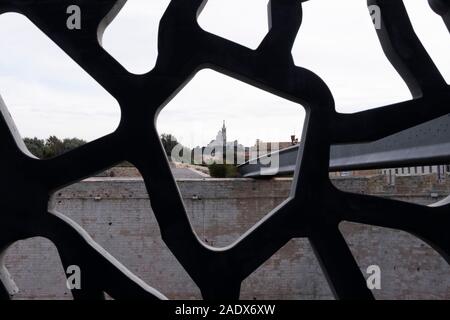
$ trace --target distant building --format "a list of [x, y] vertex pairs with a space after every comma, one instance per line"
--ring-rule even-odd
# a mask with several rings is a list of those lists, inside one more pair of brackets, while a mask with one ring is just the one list
[[223, 146], [227, 146], [227, 129], [225, 124], [225, 120], [224, 119], [222, 129], [218, 132], [215, 139], [210, 141], [210, 143], [206, 146], [208, 147], [212, 147], [219, 146], [217, 147]]
[[426, 166], [408, 167], [402, 168], [384, 169], [383, 168], [382, 173], [387, 175], [390, 174], [394, 174], [398, 176], [409, 176], [422, 175], [431, 174], [436, 173], [434, 174], [442, 175], [448, 172], [449, 166], [441, 165], [437, 165], [433, 166]]
[[255, 145], [251, 147], [245, 147], [236, 140], [231, 142], [227, 140], [227, 127], [224, 119], [222, 128], [218, 132], [215, 138], [209, 142], [207, 146], [203, 147], [196, 146], [193, 150], [195, 164], [200, 164], [221, 163], [233, 164], [237, 165], [242, 164], [251, 159], [255, 159], [270, 153], [291, 147], [299, 143], [299, 139], [294, 135], [291, 136], [291, 141], [287, 142], [264, 142], [257, 138]]
[[294, 135], [291, 136], [291, 141], [289, 142], [263, 142], [262, 140], [258, 139], [256, 141], [255, 145], [250, 148], [251, 158], [257, 158], [273, 152], [285, 149], [293, 146], [299, 143], [299, 139]]
[[389, 184], [395, 184], [395, 177], [400, 176], [413, 176], [428, 175], [433, 174], [437, 175], [438, 180], [445, 180], [447, 175], [450, 171], [450, 166], [446, 165], [435, 165], [433, 166], [423, 166], [409, 167], [399, 168], [383, 169], [382, 172], [387, 178]]
[[245, 149], [243, 145], [239, 144], [237, 140], [228, 143], [227, 136], [227, 130], [226, 125], [224, 119], [222, 129], [217, 133], [215, 139], [211, 140], [206, 147], [198, 147], [194, 149], [194, 153], [202, 155], [200, 162], [204, 164], [216, 163], [240, 164], [245, 162]]
[[358, 177], [364, 176], [381, 175], [379, 174], [386, 176], [387, 183], [394, 185], [396, 177], [429, 175], [432, 174], [437, 175], [438, 180], [444, 180], [450, 172], [450, 166], [446, 165], [436, 165], [432, 166], [418, 166], [414, 167], [394, 168], [385, 169], [363, 170], [349, 171], [331, 172], [330, 175], [332, 177], [349, 177], [353, 176]]

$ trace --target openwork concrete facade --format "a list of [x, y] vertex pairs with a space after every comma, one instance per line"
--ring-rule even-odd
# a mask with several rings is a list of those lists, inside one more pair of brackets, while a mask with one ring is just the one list
[[[358, 265], [338, 226], [343, 221], [402, 230], [422, 239], [449, 261], [450, 237], [448, 230], [450, 223], [449, 205], [446, 201], [432, 207], [340, 191], [331, 184], [328, 175], [331, 145], [374, 141], [449, 113], [450, 89], [415, 34], [401, 0], [369, 0], [368, 5], [378, 5], [382, 13], [381, 27], [376, 31], [386, 55], [411, 90], [413, 100], [354, 114], [337, 114], [333, 97], [325, 82], [311, 71], [294, 65], [291, 50], [302, 21], [302, 0], [272, 0], [269, 5], [270, 30], [258, 48], [251, 50], [201, 30], [196, 19], [206, 0], [172, 0], [160, 23], [159, 36], [159, 54], [155, 69], [144, 76], [131, 75], [100, 46], [102, 33], [126, 1], [111, 0], [1, 0], [0, 12], [18, 12], [25, 15], [57, 44], [120, 103], [122, 116], [119, 128], [113, 133], [52, 160], [42, 161], [33, 158], [25, 149], [5, 106], [1, 105], [0, 132], [0, 166], [8, 169], [2, 177], [0, 207], [1, 212], [0, 247], [4, 250], [15, 241], [39, 236], [48, 239], [56, 245], [64, 269], [75, 264], [83, 270], [82, 289], [71, 292], [76, 299], [102, 299], [105, 293], [114, 298], [137, 298], [164, 299], [164, 295], [139, 279], [98, 245], [80, 226], [47, 204], [54, 192], [125, 160], [134, 164], [143, 176], [150, 201], [163, 241], [195, 283], [205, 299], [239, 299], [242, 282], [294, 238], [308, 239], [319, 262], [334, 296], [340, 299], [373, 299], [372, 294]], [[292, 187], [287, 198], [229, 247], [217, 249], [202, 242], [192, 228], [181, 196], [160, 143], [154, 120], [161, 108], [201, 69], [206, 66], [302, 105], [308, 111]], [[67, 29], [67, 7], [78, 5], [84, 14], [83, 27], [78, 30]], [[449, 3], [445, 0], [430, 0], [430, 4], [449, 27]], [[3, 268], [1, 293], [6, 299], [12, 286]]]

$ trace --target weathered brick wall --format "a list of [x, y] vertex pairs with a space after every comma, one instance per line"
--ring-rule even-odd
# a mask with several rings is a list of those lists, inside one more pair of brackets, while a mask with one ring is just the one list
[[[63, 190], [55, 196], [54, 203], [57, 209], [84, 227], [93, 238], [133, 272], [171, 298], [195, 299], [200, 298], [199, 290], [163, 243], [142, 181], [138, 179], [98, 179], [88, 180]], [[450, 299], [450, 268], [442, 258], [421, 241], [405, 233], [373, 227], [344, 223], [342, 230], [361, 268], [364, 272], [369, 265], [378, 264], [382, 269], [382, 289], [374, 293], [379, 298], [397, 299], [428, 298]], [[193, 227], [201, 240], [210, 245], [221, 247], [233, 242], [261, 218], [287, 197], [292, 181], [288, 179], [261, 181], [242, 179], [213, 179], [209, 180], [179, 180], [179, 186]], [[331, 299], [332, 296], [308, 242], [302, 238], [290, 242], [246, 280], [242, 286], [242, 299]], [[47, 299], [71, 298], [71, 294], [65, 287], [64, 271], [60, 265], [56, 250], [47, 239], [32, 239], [13, 245], [6, 256], [6, 264], [21, 291], [14, 298], [43, 298]], [[383, 194], [386, 190], [376, 184], [377, 177], [366, 179], [360, 177], [334, 180], [339, 187], [358, 192]], [[415, 200], [429, 202], [427, 189]]]

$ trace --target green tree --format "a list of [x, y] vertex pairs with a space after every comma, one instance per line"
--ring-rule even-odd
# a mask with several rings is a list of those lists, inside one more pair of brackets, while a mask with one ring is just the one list
[[87, 142], [81, 139], [75, 138], [67, 138], [63, 140], [63, 152], [67, 152], [71, 150], [75, 149], [87, 143]]
[[41, 159], [44, 158], [44, 155], [45, 141], [36, 137], [32, 138], [24, 138], [24, 142], [28, 150], [35, 156]]
[[52, 158], [64, 153], [64, 147], [63, 143], [60, 139], [55, 136], [50, 136], [46, 141], [44, 151], [44, 157], [45, 159]]
[[240, 175], [236, 166], [231, 164], [218, 164], [214, 162], [214, 163], [208, 165], [209, 172], [211, 177], [216, 178], [236, 178], [240, 176]]
[[52, 158], [74, 149], [86, 144], [86, 141], [76, 138], [68, 138], [61, 140], [55, 136], [51, 136], [47, 139], [43, 140], [36, 138], [24, 138], [24, 142], [26, 146], [31, 153], [37, 157], [41, 159], [47, 159]]
[[167, 156], [170, 157], [172, 151], [178, 143], [177, 138], [170, 134], [164, 134], [164, 132], [161, 136], [161, 141], [164, 149]]

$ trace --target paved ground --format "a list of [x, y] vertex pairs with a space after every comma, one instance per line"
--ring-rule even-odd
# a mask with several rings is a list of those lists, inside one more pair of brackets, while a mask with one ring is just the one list
[[207, 175], [189, 168], [171, 168], [173, 174], [176, 180], [177, 179], [198, 179], [207, 178]]

